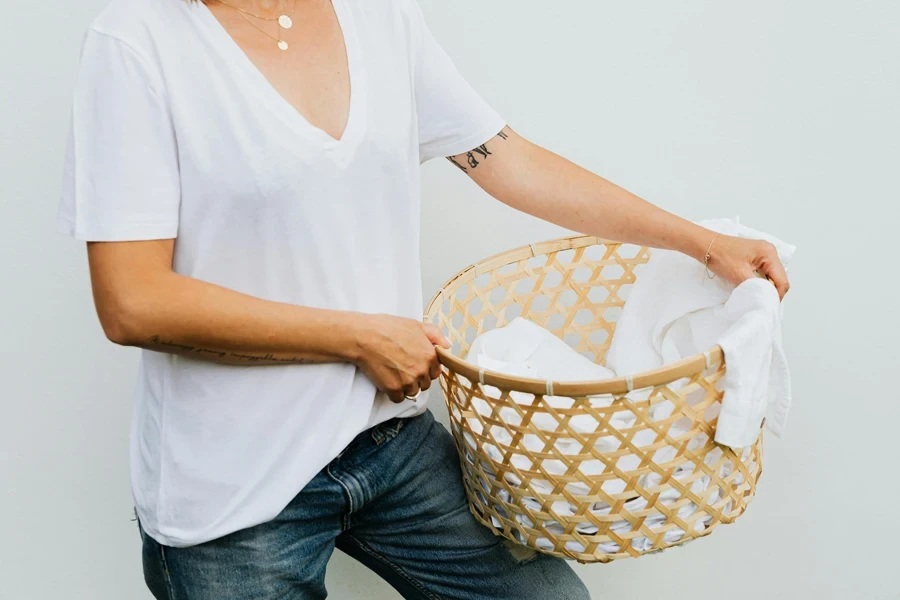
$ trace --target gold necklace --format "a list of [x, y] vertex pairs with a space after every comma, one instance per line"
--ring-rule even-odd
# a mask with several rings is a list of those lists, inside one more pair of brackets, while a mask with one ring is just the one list
[[[276, 17], [266, 17], [255, 14], [223, 0], [214, 0], [217, 2], [235, 10], [252, 26], [265, 35], [277, 43], [278, 48], [284, 51], [288, 50], [289, 46], [287, 42], [281, 38], [281, 31], [292, 28], [293, 24], [292, 18], [296, 4], [296, 0], [292, 1], [291, 9], [289, 14], [282, 14]], [[249, 17], [267, 21], [277, 21], [279, 26], [279, 34], [277, 37], [272, 35], [251, 21]]]

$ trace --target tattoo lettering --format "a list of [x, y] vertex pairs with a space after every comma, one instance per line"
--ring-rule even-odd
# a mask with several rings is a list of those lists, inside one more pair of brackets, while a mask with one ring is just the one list
[[231, 352], [229, 356], [234, 358], [251, 362], [272, 362], [296, 364], [312, 364], [314, 361], [309, 360], [297, 357], [277, 357], [271, 354], [259, 355], [251, 355], [235, 353]]
[[457, 167], [464, 172], [467, 172], [467, 168], [465, 167], [455, 160], [455, 158], [451, 156], [446, 158]]
[[[465, 153], [467, 166], [465, 166], [451, 156], [446, 158], [462, 171], [467, 173], [470, 169], [474, 169], [486, 159], [493, 154], [488, 148], [487, 144], [483, 144]], [[508, 140], [508, 135], [503, 129], [495, 136], [503, 140]]]
[[192, 352], [197, 349], [192, 346], [184, 345], [171, 341], [162, 340], [159, 336], [155, 335], [150, 338], [149, 341], [150, 343], [168, 347], [188, 352]]
[[493, 153], [487, 150], [486, 143], [473, 149], [472, 152], [479, 154], [485, 158]]
[[230, 358], [235, 360], [253, 363], [259, 362], [276, 363], [301, 364], [311, 364], [313, 361], [298, 357], [277, 357], [268, 353], [263, 355], [247, 354], [214, 350], [187, 345], [178, 343], [171, 340], [165, 340], [154, 334], [148, 341], [151, 344], [178, 351], [183, 354], [206, 355], [222, 358]]

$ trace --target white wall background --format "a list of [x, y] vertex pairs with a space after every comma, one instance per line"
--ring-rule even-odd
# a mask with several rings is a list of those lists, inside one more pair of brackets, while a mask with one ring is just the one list
[[[786, 336], [794, 377], [795, 405], [786, 441], [768, 440], [766, 468], [756, 500], [742, 520], [693, 545], [661, 555], [603, 566], [577, 567], [596, 598], [766, 598], [900, 599], [897, 445], [898, 397], [897, 227], [900, 222], [900, 4], [891, 0], [760, 0], [751, 4], [708, 0], [612, 2], [512, 0], [420, 0], [432, 28], [465, 75], [519, 132], [690, 219], [740, 214], [744, 221], [799, 245], [787, 309]], [[10, 600], [150, 598], [141, 581], [138, 536], [131, 518], [126, 449], [136, 353], [106, 343], [93, 314], [83, 246], [53, 233], [68, 109], [82, 32], [106, 0], [5, 2], [0, 31], [0, 409], [0, 598]], [[442, 160], [424, 167], [424, 288], [429, 297], [448, 276], [479, 258], [521, 244], [555, 237], [564, 232], [493, 202]], [[396, 598], [391, 589], [344, 556], [336, 556], [327, 576], [332, 597], [343, 600]]]

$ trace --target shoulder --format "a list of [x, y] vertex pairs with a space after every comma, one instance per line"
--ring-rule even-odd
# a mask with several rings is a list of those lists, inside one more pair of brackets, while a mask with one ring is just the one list
[[165, 88], [162, 63], [167, 48], [179, 47], [179, 36], [185, 33], [184, 25], [190, 23], [191, 11], [205, 8], [184, 0], [112, 0], [89, 25], [84, 37], [81, 50], [80, 76], [94, 82], [117, 78], [135, 77], [147, 83], [152, 90], [159, 94]]
[[417, 0], [334, 0], [334, 2], [343, 2], [356, 17], [357, 22], [362, 21], [361, 25], [366, 28], [378, 32], [382, 35], [397, 38], [416, 39], [422, 23], [422, 17]]
[[332, 0], [336, 3], [341, 2], [345, 5], [354, 13], [365, 17], [367, 21], [378, 22], [392, 22], [405, 21], [411, 18], [421, 18], [420, 10], [416, 0]]
[[100, 35], [116, 40], [140, 54], [149, 55], [153, 54], [153, 49], [165, 41], [163, 37], [173, 30], [176, 22], [185, 18], [190, 11], [204, 8], [185, 0], [112, 0], [92, 22], [88, 28], [87, 35]]

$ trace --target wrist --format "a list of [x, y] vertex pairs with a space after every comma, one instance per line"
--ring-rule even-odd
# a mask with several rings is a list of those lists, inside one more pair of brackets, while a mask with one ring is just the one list
[[694, 225], [684, 238], [684, 247], [676, 249], [701, 263], [705, 263], [707, 254], [711, 245], [718, 234], [714, 231]]
[[367, 353], [372, 338], [373, 326], [372, 328], [373, 315], [355, 312], [347, 312], [344, 321], [338, 325], [345, 335], [341, 345], [343, 358], [348, 362], [358, 365]]

